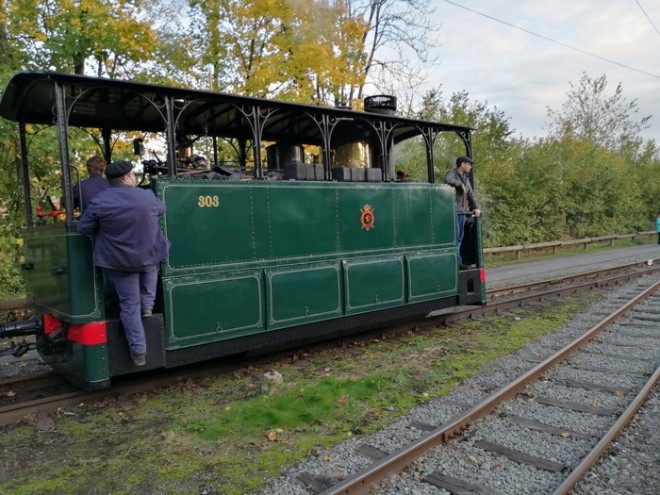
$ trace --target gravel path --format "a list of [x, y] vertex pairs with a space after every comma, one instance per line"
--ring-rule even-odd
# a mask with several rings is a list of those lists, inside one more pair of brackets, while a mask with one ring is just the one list
[[508, 286], [514, 284], [520, 284], [536, 280], [553, 278], [559, 274], [568, 275], [615, 266], [623, 264], [660, 258], [660, 244], [645, 244], [639, 246], [588, 253], [578, 255], [554, 258], [536, 261], [524, 262], [491, 268], [487, 267], [486, 274], [488, 287]]

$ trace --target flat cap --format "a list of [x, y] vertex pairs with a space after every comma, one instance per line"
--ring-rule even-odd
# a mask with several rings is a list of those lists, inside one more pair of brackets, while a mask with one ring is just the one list
[[108, 179], [112, 179], [121, 177], [127, 174], [133, 170], [133, 164], [129, 161], [125, 160], [121, 161], [112, 162], [106, 167], [105, 174]]
[[471, 163], [469, 164], [474, 164], [474, 162], [470, 157], [464, 156], [459, 156], [456, 160], [456, 165], [457, 167], [461, 165], [461, 163], [466, 162]]

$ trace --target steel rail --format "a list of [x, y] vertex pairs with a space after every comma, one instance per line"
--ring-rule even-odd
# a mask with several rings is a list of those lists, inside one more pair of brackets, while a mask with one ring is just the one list
[[193, 379], [235, 370], [238, 365], [231, 363], [220, 364], [206, 361], [201, 367], [196, 367], [192, 371], [185, 367], [143, 372], [138, 381], [128, 379], [114, 384], [110, 389], [91, 391], [78, 390], [30, 401], [7, 405], [0, 408], [0, 425], [7, 425], [23, 419], [26, 415], [49, 412], [59, 408], [76, 406], [84, 402], [100, 401], [108, 397], [126, 396], [149, 391], [162, 387], [170, 386], [183, 379]]
[[596, 279], [565, 287], [558, 287], [543, 291], [534, 292], [516, 296], [512, 299], [498, 300], [494, 305], [462, 307], [455, 311], [432, 313], [428, 314], [426, 319], [415, 324], [416, 328], [426, 328], [469, 317], [474, 317], [498, 312], [505, 309], [522, 307], [526, 304], [535, 301], [542, 301], [565, 294], [569, 294], [628, 281], [639, 277], [656, 273], [660, 271], [660, 265], [656, 265], [645, 270], [618, 275], [605, 279]]
[[578, 281], [607, 274], [613, 274], [637, 268], [643, 268], [656, 265], [660, 262], [660, 259], [657, 258], [645, 261], [638, 261], [616, 266], [583, 272], [562, 276], [558, 278], [553, 278], [538, 280], [532, 282], [510, 286], [496, 287], [488, 290], [487, 295], [489, 301], [508, 295], [514, 295], [521, 292], [526, 292], [539, 287], [556, 285], [560, 283], [565, 283]]
[[81, 399], [92, 400], [103, 397], [107, 392], [103, 395], [94, 395], [81, 390], [59, 395], [6, 406], [0, 407], [0, 425], [5, 425], [19, 420], [28, 415], [51, 411], [60, 407], [66, 407], [81, 403]]
[[461, 432], [477, 419], [489, 413], [502, 402], [516, 396], [530, 383], [536, 380], [550, 368], [592, 340], [596, 335], [660, 288], [660, 281], [658, 281], [585, 332], [582, 336], [575, 340], [541, 362], [520, 377], [461, 414], [455, 419], [433, 431], [427, 436], [422, 438], [403, 449], [390, 455], [375, 463], [367, 469], [322, 492], [321, 495], [368, 495], [373, 485], [390, 475], [402, 472], [410, 463], [421, 455], [452, 438]]
[[588, 472], [598, 459], [602, 456], [622, 430], [624, 429], [654, 389], [660, 378], [660, 367], [658, 367], [654, 373], [637, 395], [633, 401], [626, 409], [605, 435], [564, 481], [553, 493], [553, 495], [567, 495]]
[[20, 376], [8, 378], [0, 380], [0, 390], [9, 387], [23, 384], [23, 383], [35, 381], [39, 380], [54, 379], [60, 378], [58, 379], [64, 380], [62, 377], [53, 371], [44, 371], [39, 373], [28, 376]]

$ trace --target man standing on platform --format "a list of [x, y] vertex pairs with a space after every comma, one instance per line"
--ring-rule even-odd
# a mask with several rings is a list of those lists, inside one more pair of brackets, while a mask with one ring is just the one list
[[131, 356], [136, 366], [146, 365], [146, 338], [141, 318], [151, 316], [155, 300], [159, 265], [167, 256], [169, 246], [160, 229], [159, 220], [165, 211], [165, 205], [149, 190], [137, 188], [132, 163], [127, 160], [109, 163], [105, 173], [111, 188], [96, 195], [85, 210], [78, 223], [77, 229], [80, 233], [94, 236], [94, 264], [104, 269], [105, 279], [118, 294], [120, 309], [120, 314]]
[[481, 213], [476, 197], [474, 194], [470, 180], [470, 175], [474, 161], [469, 157], [465, 156], [461, 156], [456, 159], [456, 168], [451, 170], [445, 175], [444, 182], [454, 187], [456, 191], [457, 227], [457, 247], [459, 268], [464, 269], [468, 268], [463, 263], [461, 256], [461, 246], [464, 235], [464, 230], [467, 216], [479, 217]]

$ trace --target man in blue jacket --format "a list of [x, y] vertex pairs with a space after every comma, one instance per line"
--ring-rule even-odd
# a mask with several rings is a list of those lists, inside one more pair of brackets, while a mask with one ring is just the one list
[[89, 177], [77, 183], [73, 187], [73, 194], [74, 208], [78, 208], [82, 205], [83, 210], [87, 208], [92, 198], [97, 194], [109, 188], [109, 183], [102, 177], [106, 167], [106, 160], [99, 156], [93, 156], [87, 160], [86, 165]]
[[480, 217], [481, 213], [478, 202], [472, 188], [470, 180], [470, 174], [473, 164], [473, 160], [466, 156], [461, 156], [456, 159], [456, 168], [451, 170], [445, 175], [444, 182], [452, 186], [456, 189], [457, 230], [457, 246], [459, 269], [465, 269], [469, 267], [464, 266], [461, 256], [461, 248], [466, 220], [468, 216]]
[[151, 191], [138, 188], [132, 165], [128, 160], [109, 163], [105, 171], [110, 187], [93, 198], [79, 220], [77, 228], [80, 233], [94, 236], [94, 263], [103, 269], [106, 281], [116, 290], [119, 300], [120, 314], [131, 356], [136, 366], [146, 365], [146, 339], [141, 317], [151, 316], [155, 300], [159, 263], [167, 257], [168, 244], [159, 227], [159, 218], [165, 213], [165, 206]]

